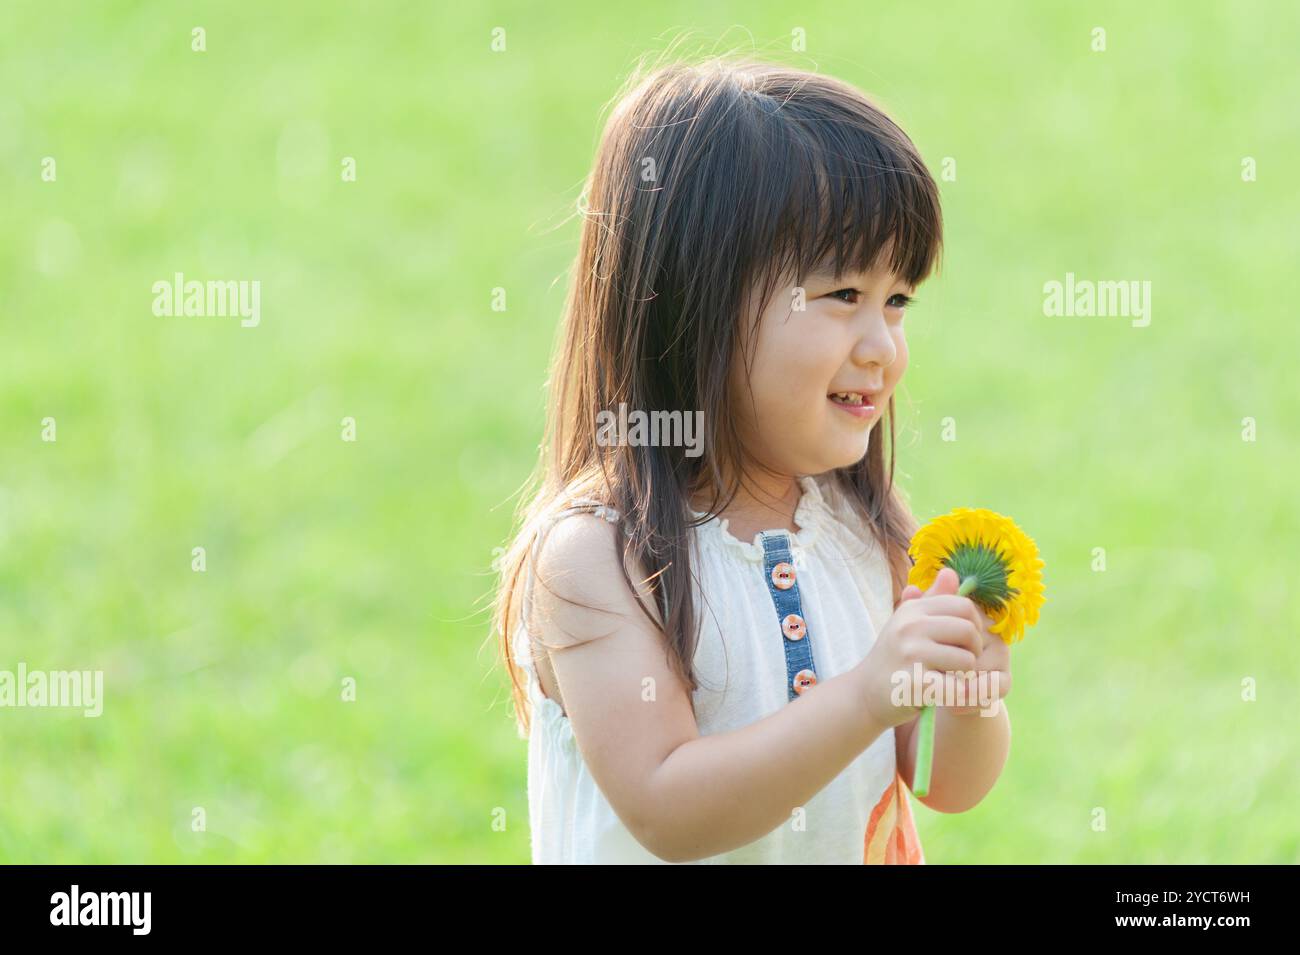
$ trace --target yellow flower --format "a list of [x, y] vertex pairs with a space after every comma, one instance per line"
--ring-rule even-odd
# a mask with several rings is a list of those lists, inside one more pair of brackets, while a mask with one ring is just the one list
[[953, 567], [962, 583], [959, 593], [970, 596], [995, 622], [988, 628], [1009, 645], [1022, 639], [1025, 628], [1037, 622], [1040, 608], [1045, 601], [1041, 573], [1044, 562], [1040, 559], [1036, 544], [1009, 518], [985, 509], [959, 508], [928, 523], [914, 534], [909, 550], [914, 563], [909, 573], [909, 583], [927, 591], [944, 565]]

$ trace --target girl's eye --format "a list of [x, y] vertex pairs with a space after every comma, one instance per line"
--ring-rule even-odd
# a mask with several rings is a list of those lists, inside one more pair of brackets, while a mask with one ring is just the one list
[[[829, 293], [829, 296], [849, 304], [856, 304], [859, 297], [863, 294], [860, 290], [853, 288], [845, 288]], [[904, 309], [913, 302], [912, 297], [903, 293], [899, 293], [890, 297], [887, 303], [889, 307]]]

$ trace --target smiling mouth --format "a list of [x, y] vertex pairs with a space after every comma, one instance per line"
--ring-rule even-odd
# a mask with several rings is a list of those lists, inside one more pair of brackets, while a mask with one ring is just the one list
[[848, 392], [829, 393], [828, 398], [833, 402], [848, 407], [875, 407], [875, 398], [871, 393]]

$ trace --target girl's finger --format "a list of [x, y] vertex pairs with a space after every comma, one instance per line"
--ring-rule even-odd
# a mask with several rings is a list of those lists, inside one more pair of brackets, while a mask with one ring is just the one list
[[983, 615], [976, 604], [967, 597], [952, 595], [926, 597], [920, 606], [927, 614], [959, 617], [972, 623], [977, 629], [982, 631], [985, 626]]
[[943, 567], [939, 571], [926, 594], [928, 596], [935, 595], [956, 594], [960, 584], [960, 579], [955, 571], [947, 567]]
[[993, 669], [985, 671], [978, 671], [984, 681], [984, 688], [987, 693], [999, 699], [1003, 698], [1008, 694], [1010, 686], [1010, 675], [1005, 671]]
[[949, 646], [969, 652], [973, 660], [977, 660], [983, 651], [983, 634], [966, 620], [947, 616], [936, 616], [929, 618], [925, 635], [936, 644]]
[[990, 704], [1000, 697], [1000, 688], [995, 684], [991, 674], [976, 673], [974, 677], [967, 677], [964, 673], [950, 672], [944, 675], [945, 683], [945, 699], [953, 701], [952, 706], [980, 709]]
[[946, 672], [953, 671], [970, 671], [976, 669], [976, 656], [967, 649], [935, 642], [920, 653], [919, 658], [925, 670]]

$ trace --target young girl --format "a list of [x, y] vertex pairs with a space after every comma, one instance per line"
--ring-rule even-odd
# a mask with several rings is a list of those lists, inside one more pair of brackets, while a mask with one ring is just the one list
[[[941, 244], [941, 214], [936, 186], [907, 135], [853, 87], [824, 76], [749, 60], [717, 59], [657, 68], [622, 97], [607, 122], [580, 208], [585, 218], [555, 365], [539, 485], [504, 561], [496, 617], [521, 735], [528, 735], [528, 794], [534, 863], [922, 863], [909, 803], [918, 708], [892, 699], [893, 674], [1008, 669], [1002, 643], [947, 569], [927, 594], [905, 587], [913, 520], [893, 486], [893, 395], [908, 362], [903, 317], [916, 286], [930, 273]], [[973, 718], [979, 708], [938, 710], [930, 808], [947, 812], [967, 810], [993, 786], [1008, 753], [1009, 725], [1000, 701], [996, 719]], [[611, 435], [630, 409], [658, 425]]]

